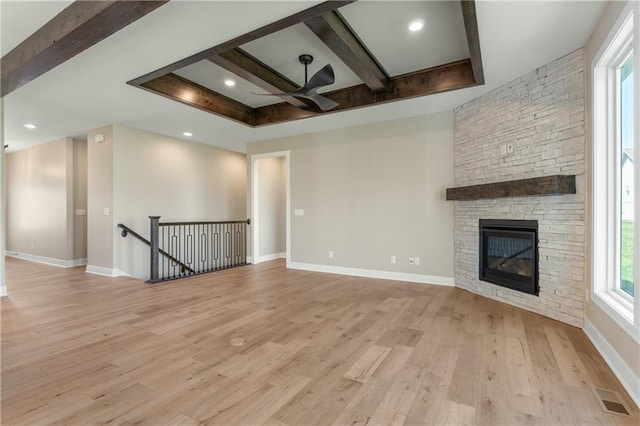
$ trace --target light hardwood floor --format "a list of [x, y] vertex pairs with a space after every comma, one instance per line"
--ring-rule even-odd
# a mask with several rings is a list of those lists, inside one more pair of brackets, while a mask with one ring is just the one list
[[280, 260], [152, 286], [127, 278], [112, 279], [84, 273], [83, 268], [63, 269], [7, 258], [7, 270], [10, 298], [2, 298], [2, 425], [49, 424], [243, 424], [296, 425], [307, 424], [638, 424], [638, 412], [633, 410], [631, 418], [602, 412], [590, 387], [594, 386], [620, 391], [629, 407], [637, 411], [617, 380], [581, 330], [459, 289], [289, 270]]

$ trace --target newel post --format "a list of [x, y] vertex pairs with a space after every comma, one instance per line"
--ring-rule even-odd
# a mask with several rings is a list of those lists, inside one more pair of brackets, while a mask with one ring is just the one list
[[160, 216], [149, 216], [150, 222], [150, 282], [157, 282], [159, 279], [159, 224]]

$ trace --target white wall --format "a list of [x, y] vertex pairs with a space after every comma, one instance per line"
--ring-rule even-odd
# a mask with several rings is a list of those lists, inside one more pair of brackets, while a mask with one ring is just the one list
[[113, 171], [113, 219], [110, 232], [113, 242], [113, 267], [116, 271], [144, 279], [149, 278], [149, 248], [131, 237], [122, 238], [116, 224], [123, 223], [148, 239], [149, 233], [149, 216], [161, 216], [161, 221], [246, 220], [246, 155], [120, 126], [114, 126]]
[[[437, 114], [248, 144], [248, 155], [290, 150], [291, 188], [291, 259], [293, 267], [448, 284], [453, 283], [453, 204], [444, 200], [444, 189], [453, 185], [453, 112]], [[420, 265], [409, 265], [408, 257], [420, 257]], [[293, 216], [294, 209], [304, 209], [304, 216]], [[397, 264], [390, 264], [390, 256], [397, 256]], [[332, 260], [327, 256], [330, 250], [335, 254]]]
[[286, 206], [285, 157], [263, 158], [257, 161], [258, 175], [259, 225], [259, 238], [260, 244], [258, 261], [281, 257], [286, 252], [286, 232], [285, 228], [286, 218]]
[[[585, 330], [603, 356], [630, 393], [636, 399], [636, 404], [640, 404], [640, 343], [637, 337], [632, 336], [628, 329], [622, 327], [615, 321], [597, 304], [591, 298], [587, 291], [586, 300]], [[593, 67], [593, 61], [598, 51], [605, 43], [605, 39], [629, 2], [609, 2], [604, 14], [586, 46], [586, 58], [585, 62], [586, 80], [586, 104], [587, 140], [586, 159], [585, 163], [587, 168], [586, 193], [592, 193], [593, 183], [592, 165], [593, 139], [592, 131]], [[594, 243], [592, 234], [593, 206], [591, 202], [591, 197], [587, 197], [586, 216], [587, 242], [587, 264], [592, 264], [591, 249]], [[590, 268], [586, 268], [585, 279], [588, 289], [593, 289]]]

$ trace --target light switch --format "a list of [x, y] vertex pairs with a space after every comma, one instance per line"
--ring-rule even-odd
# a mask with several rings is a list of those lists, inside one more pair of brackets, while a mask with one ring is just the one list
[[294, 215], [297, 216], [304, 216], [304, 209], [295, 209], [294, 211]]
[[512, 143], [510, 143], [506, 145], [506, 150], [507, 154], [513, 154], [514, 152], [514, 144]]
[[78, 216], [85, 216], [86, 214], [86, 210], [84, 209], [76, 209], [75, 211], [75, 215]]
[[110, 214], [110, 209], [106, 207], [104, 209], [104, 214], [105, 216], [109, 216]]

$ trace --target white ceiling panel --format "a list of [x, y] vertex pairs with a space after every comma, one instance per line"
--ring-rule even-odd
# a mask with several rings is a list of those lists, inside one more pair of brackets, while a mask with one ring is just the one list
[[[384, 2], [372, 1], [370, 2], [356, 2], [338, 9], [344, 18], [390, 76], [394, 76], [455, 61], [469, 57], [468, 47], [460, 3], [456, 1], [412, 1]], [[421, 31], [415, 32], [408, 31], [408, 23], [416, 19], [424, 20], [425, 26]]]

